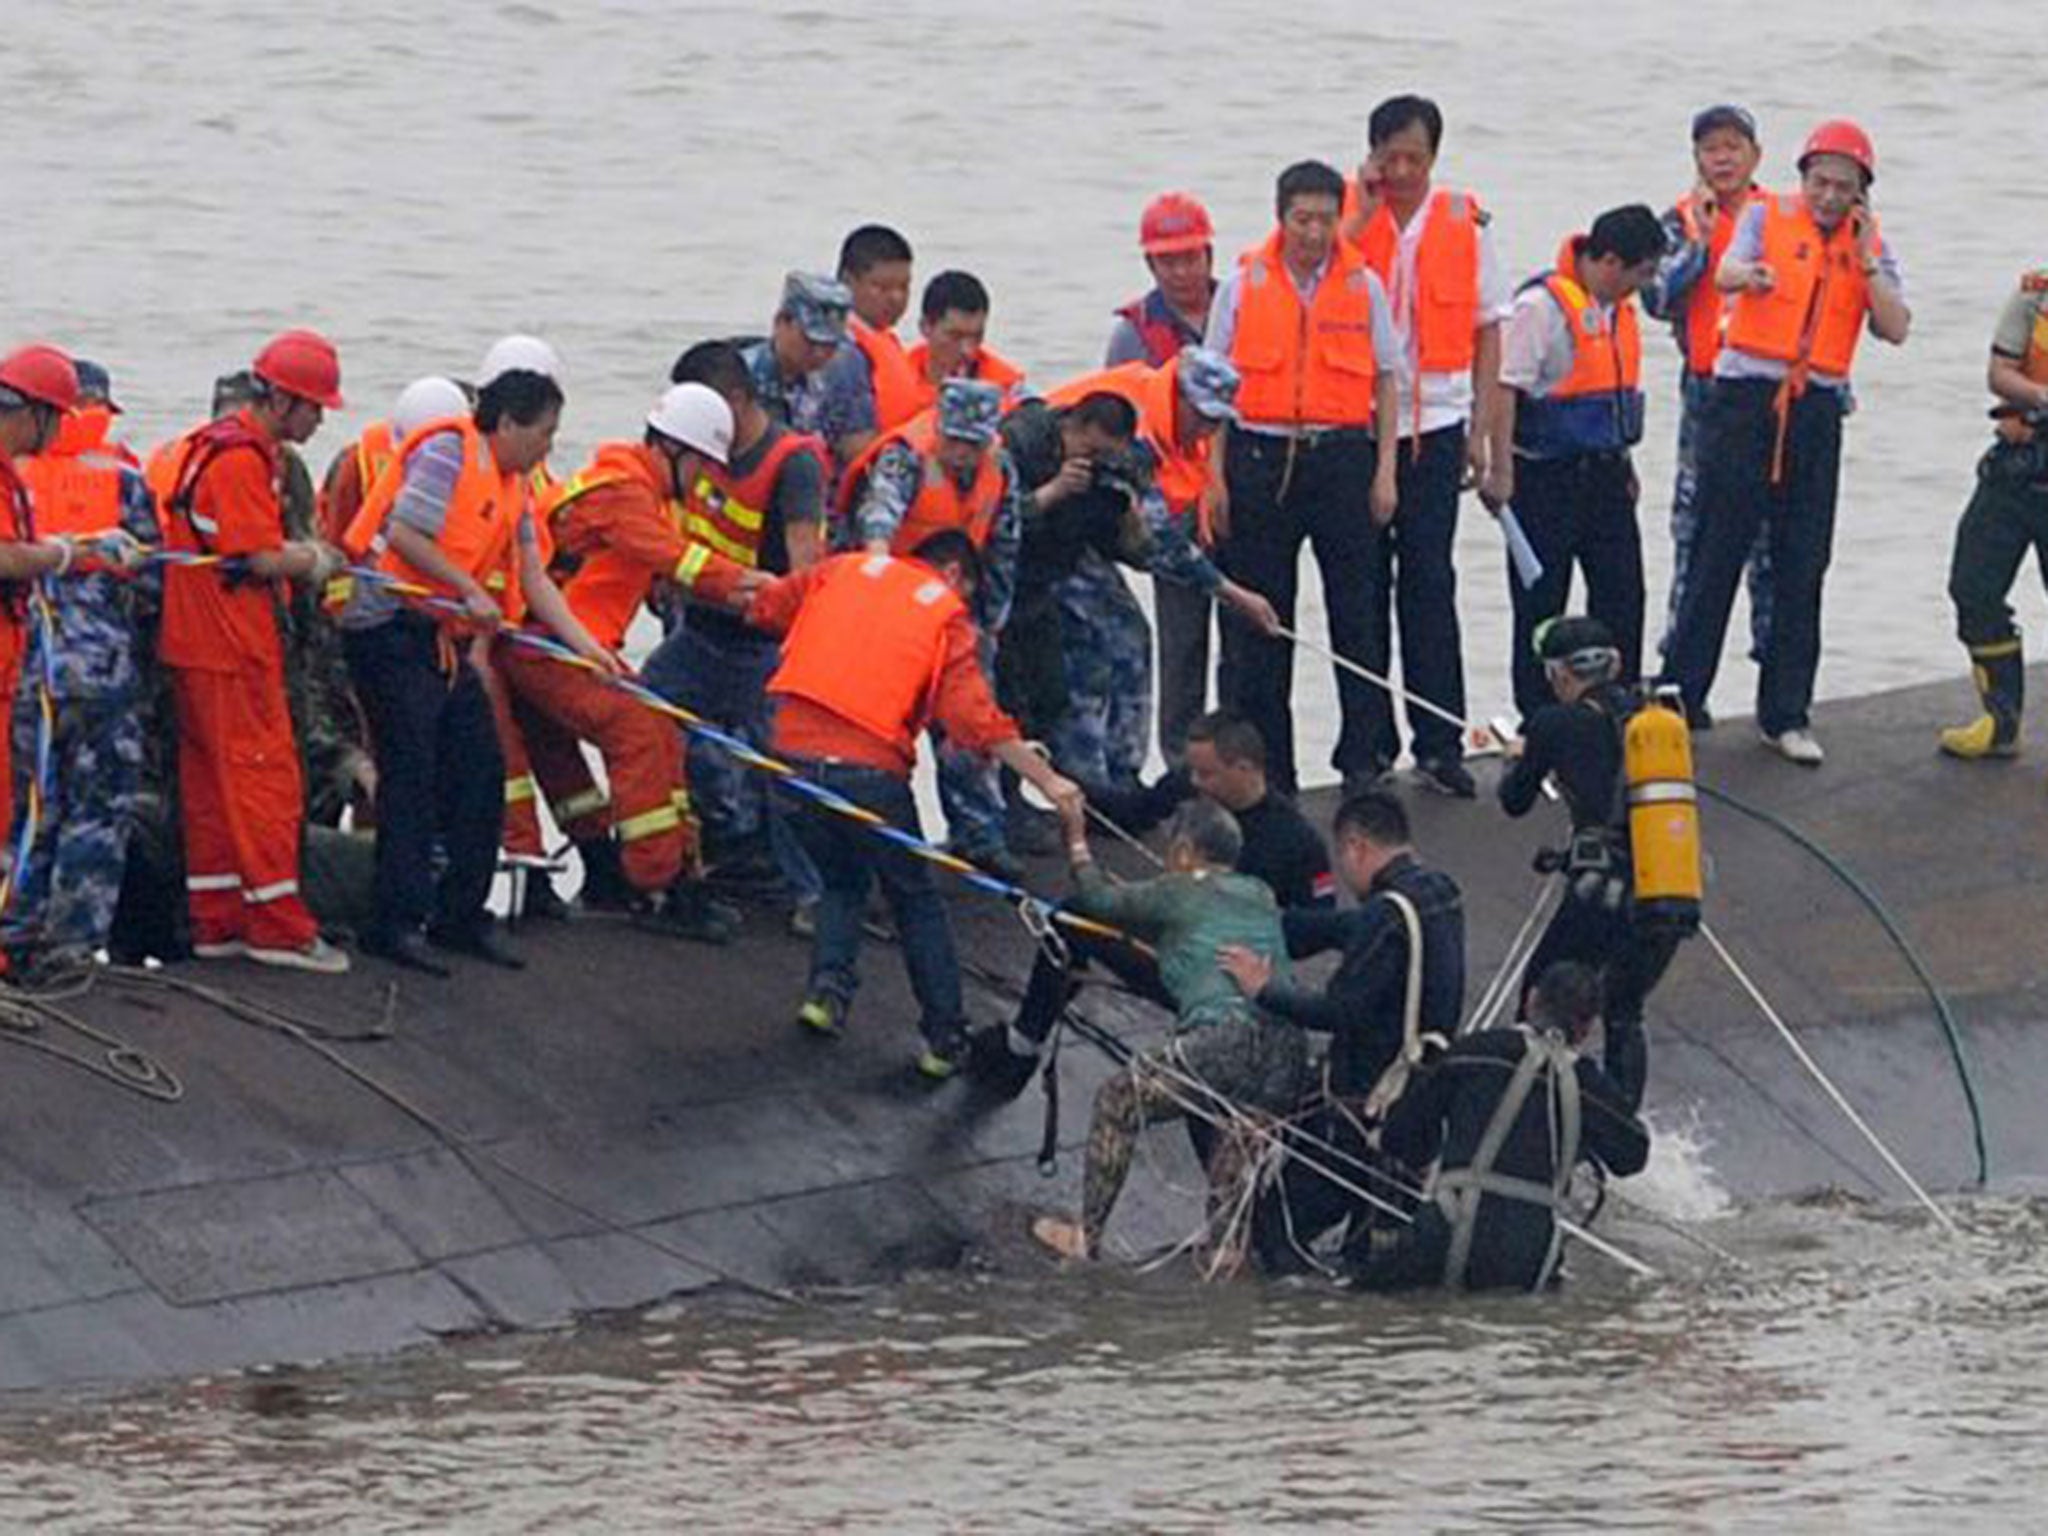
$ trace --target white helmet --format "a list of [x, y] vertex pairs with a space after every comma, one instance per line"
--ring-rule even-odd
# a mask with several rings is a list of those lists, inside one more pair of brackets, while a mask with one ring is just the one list
[[525, 371], [538, 374], [561, 385], [562, 371], [559, 357], [549, 344], [532, 336], [515, 334], [504, 337], [492, 345], [485, 355], [478, 372], [476, 383], [479, 389], [487, 387], [505, 374], [514, 371]]
[[647, 419], [647, 425], [661, 435], [709, 457], [722, 466], [728, 462], [734, 431], [732, 410], [724, 397], [703, 383], [689, 382], [672, 386], [659, 398]]
[[459, 385], [443, 376], [426, 376], [408, 385], [398, 397], [390, 417], [392, 432], [401, 441], [431, 421], [469, 414], [469, 402]]

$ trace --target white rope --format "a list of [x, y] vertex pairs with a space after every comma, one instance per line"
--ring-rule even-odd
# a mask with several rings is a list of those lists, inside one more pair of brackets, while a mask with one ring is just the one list
[[1368, 668], [1297, 631], [1279, 625], [1272, 633], [1322, 657], [1341, 670], [1350, 672], [1408, 703], [1412, 708], [1419, 709], [1459, 728], [1461, 732], [1492, 735], [1490, 727], [1481, 727], [1394, 683], [1391, 679]]
[[1910, 1192], [1951, 1236], [1960, 1236], [1960, 1228], [1945, 1210], [1938, 1205], [1839, 1090], [1746, 972], [1724, 946], [1712, 928], [1702, 922], [1700, 933], [1817, 1084]]
[[1556, 892], [1556, 882], [1546, 880], [1539, 886], [1536, 898], [1510, 945], [1501, 965], [1467, 1021], [1460, 1029], [1460, 1034], [1470, 1034], [1491, 1026], [1515, 994], [1515, 988], [1538, 942], [1540, 925]]

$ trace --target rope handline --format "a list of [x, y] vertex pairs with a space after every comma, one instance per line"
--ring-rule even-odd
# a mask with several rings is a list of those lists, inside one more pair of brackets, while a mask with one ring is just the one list
[[1786, 1022], [1723, 944], [1711, 926], [1702, 922], [1701, 935], [1794, 1054], [1802, 1066], [1919, 1203], [1927, 1209], [1951, 1236], [1960, 1236], [1959, 1226], [1932, 1198], [1857, 1111], [1802, 1044]]
[[1781, 834], [1811, 856], [1851, 892], [1879, 924], [1929, 996], [1945, 1038], [1971, 1120], [1979, 1188], [1988, 1183], [1989, 1171], [1987, 1132], [1973, 1067], [1959, 1026], [1945, 992], [1883, 902], [1863, 879], [1791, 822], [1705, 782], [1696, 781], [1697, 792]]

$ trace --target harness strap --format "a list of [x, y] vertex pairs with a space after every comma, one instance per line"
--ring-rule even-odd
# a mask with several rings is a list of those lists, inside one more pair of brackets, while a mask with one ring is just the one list
[[[1561, 1206], [1578, 1161], [1581, 1127], [1581, 1097], [1572, 1052], [1553, 1037], [1539, 1037], [1536, 1043], [1549, 1058], [1550, 1125], [1553, 1157], [1552, 1208]], [[1564, 1234], [1561, 1226], [1553, 1219], [1548, 1252], [1530, 1289], [1540, 1291], [1547, 1285], [1561, 1257]]]
[[[1453, 1226], [1445, 1264], [1444, 1283], [1447, 1288], [1463, 1289], [1483, 1187], [1495, 1178], [1508, 1179], [1494, 1174], [1493, 1165], [1550, 1056], [1539, 1041], [1525, 1032], [1525, 1051], [1495, 1109], [1470, 1163], [1461, 1169], [1439, 1172], [1434, 1195]], [[1551, 1209], [1556, 1203], [1557, 1191], [1548, 1186], [1530, 1184], [1539, 1192], [1535, 1202]], [[1512, 1198], [1530, 1198], [1519, 1193]]]
[[1383, 1119], [1388, 1109], [1401, 1097], [1411, 1073], [1422, 1057], [1423, 1043], [1420, 1027], [1423, 987], [1424, 948], [1420, 914], [1414, 903], [1402, 893], [1390, 891], [1383, 893], [1401, 916], [1408, 940], [1408, 963], [1404, 998], [1402, 1046], [1396, 1058], [1381, 1075], [1364, 1101], [1364, 1118], [1375, 1123]]

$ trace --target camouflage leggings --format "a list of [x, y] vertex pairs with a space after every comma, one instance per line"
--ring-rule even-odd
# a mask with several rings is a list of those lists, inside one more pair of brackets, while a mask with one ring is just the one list
[[[1229, 1104], [1285, 1111], [1298, 1097], [1305, 1068], [1300, 1032], [1284, 1025], [1232, 1023], [1190, 1029], [1163, 1045], [1137, 1054], [1127, 1067], [1103, 1083], [1096, 1095], [1084, 1166], [1082, 1224], [1090, 1253], [1098, 1251], [1105, 1226], [1126, 1182], [1139, 1133], [1149, 1126], [1223, 1110]], [[1207, 1163], [1211, 1216], [1228, 1204], [1244, 1175], [1253, 1147], [1222, 1124]]]

